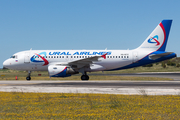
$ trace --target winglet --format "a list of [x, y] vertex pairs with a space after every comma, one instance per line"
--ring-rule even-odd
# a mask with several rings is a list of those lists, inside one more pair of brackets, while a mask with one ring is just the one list
[[103, 57], [105, 60], [106, 58], [107, 53], [105, 54], [104, 54], [100, 57]]

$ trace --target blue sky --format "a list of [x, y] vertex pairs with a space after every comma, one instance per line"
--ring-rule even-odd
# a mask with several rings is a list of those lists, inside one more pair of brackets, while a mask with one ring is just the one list
[[57, 49], [61, 50], [64, 49], [106, 49], [133, 49], [139, 46], [160, 22], [164, 19], [173, 19], [172, 25], [166, 50], [177, 53], [180, 57], [180, 39], [179, 41], [180, 27], [180, 1], [176, 0], [102, 0], [0, 0], [0, 55], [1, 53], [0, 62], [0, 68], [2, 68], [2, 63], [13, 54], [20, 51], [32, 49], [42, 50]]

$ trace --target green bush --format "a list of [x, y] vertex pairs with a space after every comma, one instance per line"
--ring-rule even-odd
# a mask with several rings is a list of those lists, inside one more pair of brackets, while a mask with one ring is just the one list
[[179, 62], [176, 66], [176, 67], [180, 67], [180, 66]]
[[166, 66], [164, 62], [162, 62], [162, 67], [165, 68], [166, 68]]
[[153, 67], [153, 64], [146, 64], [148, 65], [144, 65], [143, 67]]
[[176, 63], [175, 62], [171, 62], [170, 59], [167, 63], [168, 66], [176, 66]]

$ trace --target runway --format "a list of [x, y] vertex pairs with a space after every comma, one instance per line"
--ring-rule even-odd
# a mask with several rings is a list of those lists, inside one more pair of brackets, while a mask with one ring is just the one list
[[115, 81], [111, 80], [107, 81], [60, 81], [35, 81], [31, 80], [33, 81], [0, 81], [0, 91], [11, 92], [32, 92], [53, 93], [93, 93], [112, 94], [133, 95], [180, 95], [180, 81]]
[[180, 72], [146, 72], [144, 73], [133, 73], [119, 74], [91, 74], [94, 75], [99, 75], [114, 76], [130, 76], [145, 77], [155, 77], [166, 78], [170, 78], [177, 81], [180, 81]]
[[0, 81], [0, 91], [11, 92], [33, 92], [54, 93], [93, 93], [112, 94], [133, 95], [180, 95], [180, 72], [159, 72], [161, 73], [155, 72], [156, 73], [150, 72], [152, 73], [142, 73], [122, 74], [102, 74], [100, 75], [121, 76], [136, 76], [141, 77], [139, 76], [146, 77], [154, 77], [171, 78], [174, 80], [170, 81], [120, 81], [116, 80], [100, 81], [95, 81], [91, 80], [87, 81], [80, 81], [82, 80], [76, 81], [72, 80], [68, 81], [48, 81], [40, 80], [42, 81], [37, 80], [27, 81]]

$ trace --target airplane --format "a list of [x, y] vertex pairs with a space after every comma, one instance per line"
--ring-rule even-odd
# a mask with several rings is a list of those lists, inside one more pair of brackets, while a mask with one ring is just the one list
[[16, 70], [28, 71], [27, 80], [31, 80], [31, 71], [48, 71], [50, 77], [68, 77], [74, 74], [82, 73], [81, 80], [89, 80], [89, 75], [88, 77], [87, 72], [103, 71], [109, 71], [126, 69], [145, 65], [153, 63], [158, 62], [176, 57], [176, 54], [172, 52], [166, 52], [165, 50], [167, 43], [171, 25], [172, 20], [162, 20], [153, 31], [138, 48], [130, 50], [106, 50], [108, 49], [102, 50], [31, 50], [18, 52], [13, 55], [8, 59], [3, 62], [3, 66], [6, 68]]

